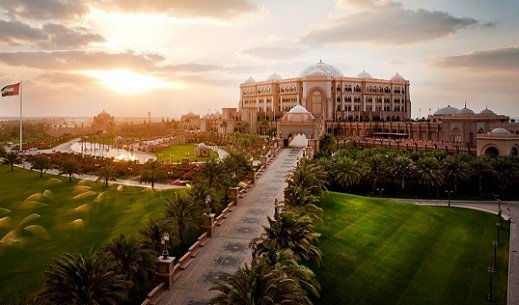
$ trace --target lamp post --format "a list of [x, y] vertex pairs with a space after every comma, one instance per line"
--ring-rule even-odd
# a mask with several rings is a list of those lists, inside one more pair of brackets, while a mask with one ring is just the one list
[[169, 253], [168, 249], [169, 235], [166, 231], [161, 238], [161, 244], [163, 245], [162, 258], [163, 259], [165, 260], [168, 259]]
[[378, 188], [376, 189], [379, 193], [379, 197], [382, 197], [382, 194], [384, 190], [384, 188]]
[[488, 267], [487, 269], [489, 278], [489, 292], [487, 298], [487, 300], [490, 302], [494, 302], [495, 300], [495, 296], [494, 298], [492, 283], [493, 285], [493, 276], [494, 270], [492, 267]]
[[492, 265], [493, 270], [497, 270], [497, 251], [498, 241], [494, 240], [492, 243], [492, 244], [494, 248], [494, 262], [493, 267]]
[[207, 215], [209, 216], [211, 213], [211, 207], [210, 205], [211, 199], [210, 195], [207, 195], [205, 199], [205, 203], [208, 210]]
[[501, 245], [500, 236], [501, 223], [499, 222], [496, 223], [497, 239], [497, 244], [500, 245]]
[[445, 192], [448, 196], [448, 207], [452, 206], [451, 205], [451, 194], [454, 192], [451, 190], [446, 190]]

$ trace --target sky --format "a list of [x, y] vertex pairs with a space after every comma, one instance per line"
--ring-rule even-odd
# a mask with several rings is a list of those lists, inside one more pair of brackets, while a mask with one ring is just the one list
[[[297, 77], [307, 67], [321, 60], [336, 67], [346, 76], [355, 76], [363, 70], [380, 79], [389, 79], [397, 72], [409, 81], [413, 118], [424, 116], [448, 105], [461, 108], [465, 105], [477, 112], [487, 108], [516, 118], [519, 114], [519, 0], [278, 0], [90, 0], [0, 0], [0, 87], [22, 81], [23, 116], [32, 117], [59, 116], [90, 117], [104, 110], [118, 117], [148, 117], [179, 118], [181, 114], [191, 111], [200, 114], [213, 113], [224, 107], [238, 107], [239, 85], [251, 75], [256, 81], [265, 80], [274, 72], [285, 78]], [[0, 101], [0, 117], [17, 116], [19, 112], [18, 97], [2, 97]]]

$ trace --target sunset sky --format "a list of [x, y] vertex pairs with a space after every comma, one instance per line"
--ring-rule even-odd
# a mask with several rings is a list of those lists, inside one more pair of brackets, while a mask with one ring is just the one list
[[[389, 79], [397, 72], [411, 82], [412, 117], [423, 116], [449, 104], [462, 109], [464, 102], [477, 113], [486, 107], [502, 114], [519, 117], [519, 0], [343, 0], [331, 1], [273, 0], [153, 0], [0, 0], [0, 87], [23, 80], [24, 116], [92, 116], [104, 110], [118, 117], [145, 117], [149, 111], [153, 117], [176, 118], [189, 111], [202, 114], [224, 107], [237, 107], [239, 96], [239, 84], [250, 76], [257, 80], [264, 80], [274, 71], [285, 78], [296, 77], [308, 66], [319, 61], [334, 65], [346, 76], [355, 76], [364, 69], [376, 78]], [[0, 117], [18, 115], [18, 97], [5, 97], [0, 99]]]

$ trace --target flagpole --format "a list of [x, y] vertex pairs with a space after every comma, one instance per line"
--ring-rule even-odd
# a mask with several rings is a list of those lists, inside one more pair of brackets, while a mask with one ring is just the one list
[[19, 93], [20, 99], [20, 116], [19, 120], [20, 134], [19, 152], [22, 153], [23, 149], [22, 148], [22, 140], [23, 142], [22, 133], [22, 92], [23, 90], [22, 85], [22, 81], [20, 81], [20, 95]]

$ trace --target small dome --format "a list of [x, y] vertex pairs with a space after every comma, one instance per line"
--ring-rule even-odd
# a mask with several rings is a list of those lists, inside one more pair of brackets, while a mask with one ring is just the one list
[[199, 143], [198, 146], [198, 148], [208, 148], [208, 146], [204, 143]]
[[473, 110], [470, 109], [465, 106], [465, 107], [459, 110], [456, 114], [459, 115], [473, 115], [475, 114]]
[[331, 65], [324, 63], [321, 60], [319, 63], [312, 65], [308, 67], [304, 70], [303, 71], [300, 76], [304, 78], [304, 77], [313, 76], [322, 76], [339, 77], [343, 77], [343, 75], [338, 69]]
[[479, 113], [479, 114], [486, 115], [495, 115], [495, 113], [491, 110], [486, 107], [486, 108]]
[[296, 122], [312, 122], [314, 119], [314, 117], [307, 109], [300, 105], [295, 105], [289, 112], [285, 113], [282, 119], [283, 121]]
[[396, 73], [391, 79], [391, 81], [401, 81], [405, 82], [406, 80], [398, 73]]
[[273, 73], [272, 76], [271, 74], [267, 80], [269, 81], [273, 81], [282, 80], [282, 77], [276, 73]]
[[248, 76], [250, 77], [246, 79], [244, 83], [247, 84], [252, 83], [256, 83], [255, 79], [251, 76]]
[[507, 130], [503, 128], [494, 128], [490, 133], [490, 134], [495, 135], [510, 135], [510, 132]]
[[436, 111], [433, 115], [437, 116], [446, 115], [451, 115], [455, 114], [460, 110], [454, 107], [451, 107], [449, 104], [448, 106], [440, 109]]
[[358, 77], [356, 78], [367, 78], [371, 79], [372, 77], [371, 75], [364, 70], [356, 76]]

